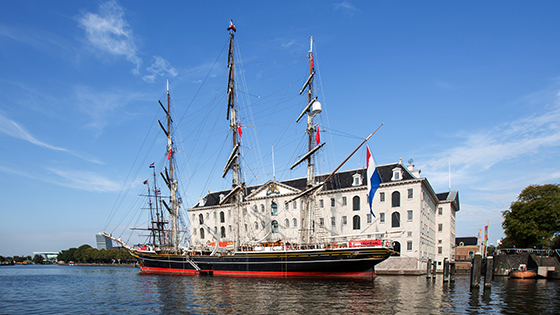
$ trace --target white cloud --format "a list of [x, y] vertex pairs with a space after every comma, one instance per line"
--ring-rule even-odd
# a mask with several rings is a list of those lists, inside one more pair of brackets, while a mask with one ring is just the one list
[[147, 71], [152, 74], [148, 75], [145, 75], [142, 77], [144, 81], [152, 83], [154, 82], [156, 75], [161, 77], [167, 74], [168, 75], [174, 77], [178, 74], [177, 70], [173, 67], [171, 65], [167, 60], [162, 57], [158, 56], [153, 56], [154, 60], [151, 66], [147, 68]]
[[358, 11], [358, 9], [348, 1], [342, 1], [342, 2], [334, 4], [335, 10], [339, 10], [343, 11], [344, 14], [351, 17], [354, 13]]
[[98, 164], [103, 164], [96, 159], [91, 157], [87, 157], [83, 155], [65, 148], [55, 146], [39, 140], [36, 138], [28, 131], [22, 126], [16, 122], [12, 120], [7, 118], [0, 114], [0, 133], [3, 133], [15, 138], [21, 139], [28, 142], [38, 146], [46, 148], [52, 150], [64, 152], [73, 155], [90, 162]]
[[130, 71], [138, 76], [142, 59], [138, 55], [136, 43], [133, 33], [124, 17], [124, 10], [114, 1], [109, 1], [100, 5], [99, 10], [99, 14], [87, 12], [79, 21], [81, 26], [85, 29], [87, 38], [93, 46], [103, 51], [113, 55], [123, 55], [136, 66]]
[[101, 192], [110, 192], [119, 191], [121, 187], [119, 183], [96, 173], [86, 171], [64, 170], [51, 168], [47, 170], [60, 177], [56, 180], [52, 180], [50, 181], [62, 186], [86, 191]]

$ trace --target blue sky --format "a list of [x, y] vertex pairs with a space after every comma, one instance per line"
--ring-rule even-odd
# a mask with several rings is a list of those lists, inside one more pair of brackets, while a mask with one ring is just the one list
[[[191, 206], [207, 192], [229, 188], [230, 178], [221, 179], [221, 170], [229, 152], [225, 114], [225, 49], [229, 19], [236, 23], [238, 82], [245, 92], [238, 95], [243, 129], [244, 179], [251, 185], [272, 179], [272, 146], [276, 180], [305, 176], [305, 168], [287, 169], [303, 151], [303, 125], [293, 123], [305, 104], [305, 97], [296, 95], [305, 81], [309, 35], [315, 37], [317, 74], [316, 91], [324, 109], [318, 120], [325, 149], [317, 158], [319, 173], [328, 173], [382, 122], [386, 123], [368, 143], [379, 165], [412, 159], [437, 192], [459, 190], [461, 206], [457, 219], [457, 236], [473, 236], [490, 221], [490, 243], [502, 237], [501, 214], [528, 184], [559, 183], [560, 172], [555, 168], [560, 149], [560, 23], [557, 17], [559, 2], [477, 1], [466, 3], [435, 1], [241, 1], [194, 2], [82, 1], [4, 1], [0, 3], [0, 219], [1, 255], [26, 255], [36, 251], [58, 251], [87, 243], [94, 245], [94, 233], [117, 230], [135, 218], [130, 214], [141, 205], [135, 198], [146, 189], [140, 182], [151, 176], [148, 163], [165, 164], [165, 143], [156, 121], [165, 118], [156, 100], [164, 100], [166, 79], [170, 80], [178, 160], [185, 161], [179, 167], [184, 205]], [[362, 149], [343, 169], [363, 167], [366, 154]]]

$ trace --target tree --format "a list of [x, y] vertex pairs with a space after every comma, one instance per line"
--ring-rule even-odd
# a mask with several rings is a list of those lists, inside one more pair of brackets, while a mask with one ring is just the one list
[[531, 185], [527, 187], [521, 192], [516, 201], [511, 204], [510, 209], [503, 212], [504, 220], [502, 224], [506, 236], [503, 241], [502, 246], [506, 248], [515, 246], [519, 248], [530, 248], [535, 246], [540, 248], [544, 238], [544, 243], [548, 244], [555, 235], [560, 232], [560, 185], [556, 184], [547, 184], [543, 185]]
[[34, 255], [33, 259], [32, 259], [35, 264], [42, 264], [44, 261], [44, 259], [42, 255], [37, 254], [35, 255]]

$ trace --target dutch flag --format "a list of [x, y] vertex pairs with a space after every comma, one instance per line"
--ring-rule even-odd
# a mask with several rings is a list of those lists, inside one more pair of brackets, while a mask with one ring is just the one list
[[368, 145], [367, 148], [367, 177], [368, 197], [368, 201], [370, 209], [370, 213], [375, 217], [375, 215], [372, 210], [373, 198], [381, 182], [381, 179], [372, 155], [371, 154]]

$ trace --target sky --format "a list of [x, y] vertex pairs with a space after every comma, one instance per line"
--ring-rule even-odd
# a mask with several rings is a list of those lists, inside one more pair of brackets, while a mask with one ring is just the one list
[[[95, 246], [95, 233], [123, 231], [126, 224], [143, 222], [136, 210], [144, 206], [137, 197], [147, 191], [142, 181], [153, 176], [148, 165], [154, 161], [159, 171], [166, 162], [166, 141], [156, 121], [166, 118], [157, 101], [165, 103], [166, 83], [169, 79], [180, 192], [184, 207], [191, 207], [208, 192], [231, 188], [231, 177], [220, 177], [231, 147], [226, 111], [225, 77], [229, 19], [236, 25], [235, 44], [239, 114], [243, 130], [243, 180], [250, 185], [305, 176], [305, 167], [288, 168], [305, 151], [304, 124], [294, 122], [306, 103], [306, 97], [298, 95], [308, 73], [307, 53], [312, 35], [317, 73], [314, 88], [324, 111], [316, 117], [325, 146], [316, 157], [318, 174], [330, 173], [358, 144], [383, 123], [378, 132], [367, 142], [378, 164], [412, 161], [436, 192], [459, 190], [460, 209], [456, 221], [456, 236], [474, 236], [488, 223], [490, 244], [503, 237], [502, 214], [528, 184], [559, 184], [560, 172], [555, 168], [560, 151], [560, 22], [557, 16], [560, 6], [557, 1], [421, 1], [163, 1], [96, 1], [0, 1], [0, 217], [0, 256], [30, 255], [34, 252], [59, 251], [84, 244]], [[362, 149], [343, 166], [343, 171], [364, 166], [366, 152]]]

